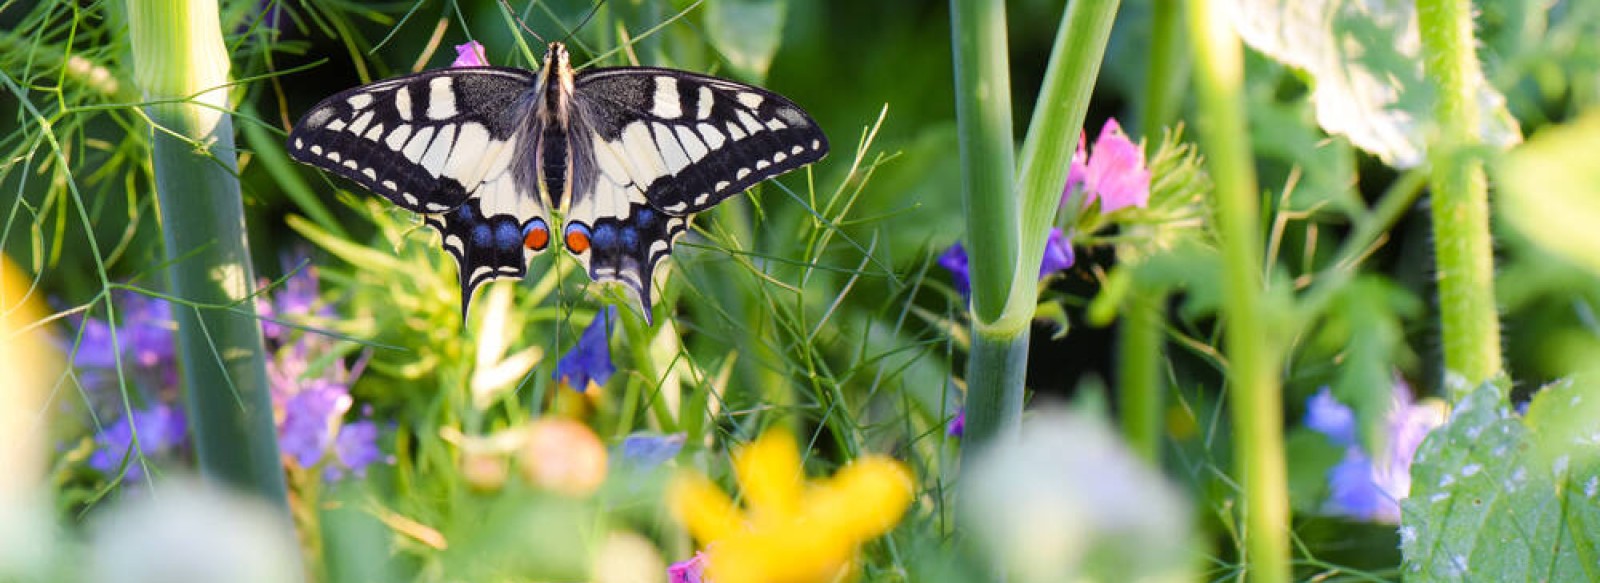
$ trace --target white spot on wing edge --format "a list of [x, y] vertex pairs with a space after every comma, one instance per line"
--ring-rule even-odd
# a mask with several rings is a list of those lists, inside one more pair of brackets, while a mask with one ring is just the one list
[[418, 206], [419, 201], [415, 196], [408, 192], [404, 192], [400, 194], [402, 199], [408, 206], [414, 207]]
[[677, 89], [677, 80], [669, 76], [654, 76], [655, 92], [653, 98], [651, 113], [657, 117], [665, 119], [675, 119], [682, 116], [683, 112]]
[[395, 91], [394, 105], [401, 119], [407, 121], [412, 121], [412, 102], [408, 86], [401, 86]]
[[669, 212], [676, 213], [684, 211], [687, 207], [687, 203], [680, 202], [675, 204], [663, 207], [663, 211]]
[[359, 93], [348, 98], [347, 103], [354, 109], [359, 110], [367, 108], [373, 101], [373, 96], [369, 93]]
[[397, 189], [397, 184], [392, 180], [383, 180], [380, 185], [385, 189], [392, 191]]
[[368, 178], [366, 179], [375, 181], [377, 177], [374, 169], [369, 167], [362, 170], [362, 174]]
[[736, 179], [742, 179], [750, 174], [750, 168], [740, 168], [736, 173]]
[[799, 145], [795, 145], [791, 150], [791, 154], [798, 155], [804, 152], [805, 148]]
[[714, 95], [711, 89], [707, 86], [702, 85], [697, 92], [697, 104], [696, 119], [708, 119], [711, 115], [714, 102]]
[[342, 120], [335, 119], [326, 125], [326, 130], [335, 132], [343, 130], [347, 124]]
[[814, 139], [811, 146], [815, 150], [820, 150], [822, 147], [821, 141]]
[[779, 163], [786, 159], [788, 155], [782, 152], [778, 152], [773, 155], [773, 163]]
[[731, 183], [728, 181], [720, 181], [715, 184], [714, 188], [718, 191], [722, 191], [727, 189]]
[[314, 144], [310, 146], [310, 150], [313, 154], [317, 155], [321, 155], [323, 153], [323, 149], [320, 145]]
[[759, 170], [767, 168], [771, 164], [766, 160], [758, 160], [755, 165], [755, 169]]
[[296, 150], [304, 149], [304, 144], [302, 139], [296, 138], [294, 142], [294, 146]]
[[751, 109], [759, 108], [765, 99], [760, 94], [752, 92], [745, 91], [737, 93], [736, 97], [739, 103]]
[[428, 80], [430, 89], [426, 113], [428, 118], [436, 120], [442, 120], [451, 118], [457, 115], [458, 111], [456, 105], [452, 78], [445, 76], [441, 76]]

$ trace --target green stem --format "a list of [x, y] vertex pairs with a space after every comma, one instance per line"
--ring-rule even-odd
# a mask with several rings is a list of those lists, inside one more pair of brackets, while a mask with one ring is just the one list
[[127, 5], [137, 83], [148, 100], [178, 100], [146, 107], [155, 125], [152, 159], [173, 295], [193, 304], [174, 309], [178, 332], [183, 387], [199, 465], [204, 475], [255, 494], [287, 511], [286, 488], [277, 446], [260, 329], [249, 295], [254, 279], [247, 242], [226, 89], [229, 64], [214, 0], [128, 0]]
[[1140, 114], [1140, 133], [1148, 143], [1159, 143], [1164, 128], [1175, 119], [1182, 100], [1182, 88], [1186, 86], [1189, 69], [1183, 26], [1183, 5], [1177, 0], [1156, 0], [1152, 5], [1150, 59], [1147, 70], [1145, 90], [1139, 97], [1143, 99]]
[[952, 0], [957, 126], [959, 134], [972, 289], [972, 310], [975, 322], [991, 323], [1000, 319], [1017, 268], [1020, 233], [1020, 200], [1016, 193], [1013, 125], [1004, 3], [992, 0]]
[[1131, 447], [1145, 459], [1153, 463], [1160, 463], [1162, 412], [1164, 405], [1164, 389], [1161, 377], [1162, 342], [1164, 331], [1162, 322], [1165, 292], [1140, 290], [1134, 293], [1120, 322], [1118, 358], [1118, 386], [1121, 396], [1121, 418], [1123, 432]]
[[1263, 306], [1258, 200], [1242, 88], [1244, 69], [1242, 48], [1232, 26], [1228, 7], [1212, 0], [1195, 0], [1188, 5], [1195, 60], [1199, 135], [1216, 188], [1216, 218], [1224, 259], [1222, 321], [1224, 326], [1230, 408], [1236, 434], [1232, 440], [1244, 494], [1245, 571], [1251, 580], [1272, 583], [1288, 581], [1291, 573], [1288, 539], [1289, 518], [1282, 424], [1282, 398], [1275, 349], [1269, 341]]
[[[1121, 396], [1121, 416], [1123, 432], [1131, 447], [1148, 461], [1159, 464], [1161, 453], [1162, 412], [1164, 407], [1164, 386], [1162, 380], [1165, 290], [1141, 288], [1134, 292], [1121, 319], [1117, 350], [1118, 366], [1117, 388]], [[1176, 116], [1181, 100], [1181, 90], [1187, 83], [1188, 65], [1183, 26], [1183, 6], [1176, 0], [1156, 0], [1152, 6], [1150, 59], [1147, 70], [1145, 91], [1141, 93], [1140, 127], [1146, 143], [1160, 143], [1164, 129]]]
[[1499, 374], [1502, 368], [1498, 316], [1494, 301], [1492, 244], [1488, 221], [1487, 186], [1482, 161], [1466, 154], [1478, 141], [1479, 109], [1473, 81], [1480, 78], [1471, 19], [1472, 8], [1468, 0], [1419, 0], [1417, 6], [1426, 74], [1439, 84], [1434, 111], [1440, 132], [1430, 148], [1432, 208], [1444, 364], [1447, 372], [1460, 376], [1461, 383], [1447, 383], [1456, 396]]

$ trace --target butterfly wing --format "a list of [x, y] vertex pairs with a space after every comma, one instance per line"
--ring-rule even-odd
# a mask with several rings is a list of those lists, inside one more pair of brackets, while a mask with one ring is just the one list
[[586, 249], [567, 245], [596, 282], [619, 281], [634, 293], [643, 313], [649, 316], [651, 276], [658, 262], [669, 255], [674, 240], [686, 230], [690, 217], [762, 181], [821, 159], [828, 151], [827, 139], [812, 118], [787, 98], [759, 88], [717, 78], [668, 69], [625, 67], [583, 71], [575, 79], [571, 126], [573, 178], [570, 200], [566, 201], [565, 232], [570, 244], [574, 230], [585, 234]]
[[391, 79], [347, 90], [319, 102], [295, 126], [289, 135], [289, 153], [295, 159], [345, 177], [409, 210], [425, 214], [425, 222], [439, 232], [444, 246], [457, 261], [461, 280], [463, 314], [477, 286], [492, 279], [522, 277], [533, 255], [547, 248], [549, 229], [546, 209], [530, 159], [540, 128], [530, 112], [537, 104], [538, 77], [532, 72], [512, 68], [476, 67], [445, 69]]

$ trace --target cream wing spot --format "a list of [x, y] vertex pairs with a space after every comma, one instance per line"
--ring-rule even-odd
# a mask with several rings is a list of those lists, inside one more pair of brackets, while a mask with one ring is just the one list
[[770, 166], [770, 163], [766, 160], [758, 160], [755, 165], [755, 168], [758, 170], [764, 169]]
[[782, 152], [779, 152], [773, 155], [773, 163], [780, 163], [788, 157], [788, 155]]
[[625, 163], [631, 163], [635, 172], [630, 172], [630, 176], [641, 183], [650, 181], [666, 174], [661, 158], [657, 153], [655, 141], [647, 124], [643, 122], [635, 122], [625, 127], [621, 136]]
[[342, 156], [336, 151], [329, 151], [327, 155], [328, 160], [332, 162], [338, 162], [342, 160]]
[[367, 140], [376, 142], [383, 134], [384, 125], [380, 124], [373, 124], [363, 136]]
[[714, 102], [714, 95], [711, 89], [707, 86], [702, 85], [698, 90], [697, 95], [697, 104], [696, 119], [708, 119], [711, 115]]
[[397, 189], [397, 184], [392, 180], [384, 180], [380, 183], [382, 187], [387, 190], [392, 191]]
[[696, 127], [700, 135], [703, 137], [708, 148], [713, 150], [719, 149], [726, 139], [722, 133], [710, 124], [700, 123]]
[[657, 123], [653, 125], [656, 148], [665, 163], [667, 172], [672, 174], [676, 174], [686, 167], [691, 161], [682, 147], [678, 145], [671, 129], [664, 124]]
[[296, 150], [304, 149], [304, 144], [302, 139], [296, 138], [294, 142], [294, 146]]
[[468, 122], [460, 125], [456, 136], [453, 150], [454, 155], [450, 156], [443, 169], [443, 174], [457, 179], [458, 182], [465, 184], [478, 177], [470, 175], [472, 170], [476, 170], [491, 145], [489, 132], [482, 124]]
[[820, 150], [822, 146], [820, 140], [813, 140], [813, 141], [811, 146], [813, 150]]
[[371, 105], [373, 101], [373, 96], [369, 93], [361, 93], [347, 98], [347, 102], [351, 108], [358, 110], [364, 109]]
[[678, 126], [673, 129], [679, 142], [684, 149], [691, 161], [697, 161], [703, 158], [709, 151], [706, 146], [695, 133], [695, 132], [684, 126]]
[[769, 120], [764, 124], [767, 128], [774, 131], [783, 129], [789, 126], [779, 119], [774, 118], [774, 119]]
[[314, 144], [309, 147], [309, 151], [315, 155], [320, 155], [323, 153], [323, 149], [320, 145]]
[[434, 177], [440, 176], [448, 159], [455, 140], [455, 126], [449, 125], [443, 127], [418, 163]]
[[348, 131], [353, 134], [359, 135], [364, 131], [374, 118], [374, 112], [370, 111], [366, 111], [352, 122], [348, 128]]
[[729, 134], [734, 141], [741, 140], [748, 135], [740, 128], [738, 124], [728, 121], [727, 126]]
[[392, 150], [398, 152], [404, 147], [407, 139], [411, 133], [411, 126], [407, 125], [401, 125], [391, 132], [386, 137], [384, 141], [387, 146]]
[[442, 120], [454, 117], [458, 114], [452, 78], [441, 76], [429, 80], [429, 95], [426, 114], [429, 119]]
[[431, 127], [425, 127], [416, 133], [416, 134], [406, 146], [402, 153], [409, 160], [414, 163], [419, 163], [432, 140], [433, 134], [435, 130]]
[[751, 172], [749, 168], [740, 168], [736, 173], [736, 178], [741, 180], [748, 176]]
[[737, 111], [737, 117], [740, 123], [752, 134], [759, 133], [765, 127], [751, 115], [744, 111]]
[[750, 109], [758, 109], [765, 99], [759, 94], [747, 91], [738, 93], [736, 98], [739, 103]]
[[730, 186], [730, 182], [726, 181], [718, 181], [714, 186], [715, 190], [720, 191], [718, 192], [724, 191]]
[[401, 86], [395, 93], [394, 105], [400, 118], [405, 121], [412, 121], [412, 104], [410, 92], [408, 86]]
[[326, 131], [335, 132], [343, 130], [347, 125], [344, 120], [335, 119], [327, 124]]
[[654, 80], [655, 89], [651, 113], [657, 117], [664, 119], [675, 119], [683, 115], [682, 106], [679, 99], [676, 79], [669, 76], [656, 76]]
[[791, 154], [798, 155], [804, 152], [805, 148], [799, 145], [795, 145], [791, 150]]
[[359, 168], [358, 164], [355, 160], [351, 159], [349, 160], [345, 160], [342, 165], [347, 168], [354, 170]]
[[374, 169], [369, 167], [362, 170], [362, 174], [367, 177], [367, 179], [372, 181], [376, 181], [377, 177]]

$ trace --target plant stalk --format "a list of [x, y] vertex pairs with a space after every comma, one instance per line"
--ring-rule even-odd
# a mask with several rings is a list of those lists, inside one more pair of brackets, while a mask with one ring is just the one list
[[127, 7], [135, 67], [135, 82], [148, 100], [184, 100], [147, 106], [146, 111], [155, 125], [152, 162], [168, 260], [170, 293], [190, 303], [175, 307], [184, 393], [201, 474], [255, 495], [287, 511], [286, 487], [277, 445], [260, 327], [249, 297], [254, 276], [247, 242], [227, 92], [229, 55], [222, 39], [215, 0], [128, 0]]
[[1417, 4], [1425, 73], [1439, 85], [1434, 112], [1439, 133], [1429, 149], [1431, 170], [1430, 183], [1443, 358], [1448, 376], [1460, 375], [1459, 382], [1446, 382], [1455, 398], [1502, 373], [1498, 318], [1493, 291], [1493, 259], [1488, 214], [1487, 185], [1482, 161], [1468, 154], [1478, 143], [1479, 109], [1473, 81], [1481, 77], [1472, 29], [1472, 7], [1467, 0], [1420, 0]]
[[1244, 578], [1270, 583], [1287, 582], [1291, 576], [1288, 498], [1282, 426], [1282, 398], [1275, 346], [1269, 341], [1263, 299], [1258, 199], [1242, 89], [1244, 66], [1242, 49], [1231, 22], [1228, 4], [1208, 0], [1195, 0], [1188, 5], [1191, 40], [1194, 48], [1199, 137], [1208, 154], [1207, 163], [1215, 184], [1216, 218], [1224, 260], [1223, 315], [1230, 410], [1235, 429], [1234, 454], [1244, 495]]

